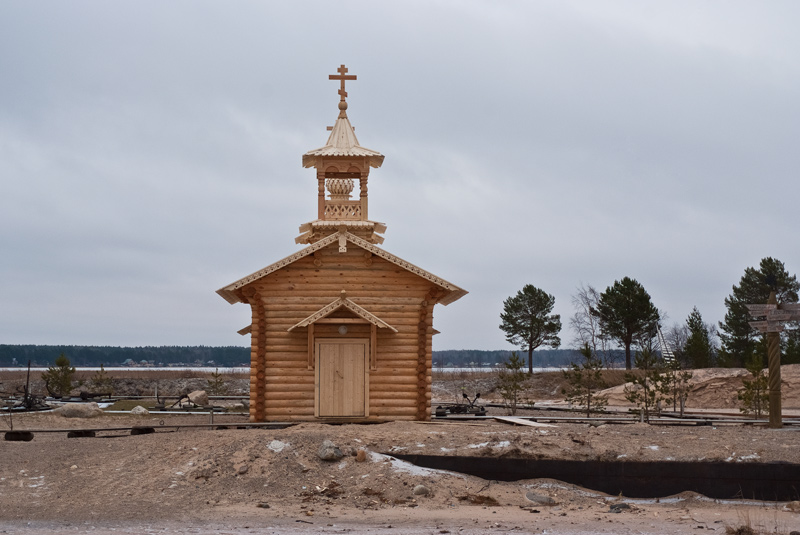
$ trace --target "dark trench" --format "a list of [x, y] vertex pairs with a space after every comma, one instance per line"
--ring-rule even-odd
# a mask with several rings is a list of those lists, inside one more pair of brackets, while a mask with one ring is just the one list
[[424, 467], [468, 474], [488, 480], [509, 481], [544, 478], [556, 480], [612, 495], [621, 495], [631, 498], [663, 498], [687, 491], [692, 491], [713, 499], [749, 499], [765, 501], [790, 501], [800, 499], [800, 464], [778, 462], [766, 463], [694, 462], [663, 461], [655, 462], [633, 461], [592, 461], [498, 458], [391, 454], [396, 458]]

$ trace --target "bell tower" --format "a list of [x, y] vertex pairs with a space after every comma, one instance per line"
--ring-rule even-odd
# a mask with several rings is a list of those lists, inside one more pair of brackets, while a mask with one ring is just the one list
[[[317, 219], [300, 226], [301, 235], [294, 240], [299, 244], [311, 244], [342, 229], [375, 244], [382, 244], [386, 225], [368, 219], [368, 180], [371, 167], [378, 168], [383, 164], [384, 156], [378, 152], [361, 146], [347, 115], [348, 104], [346, 98], [345, 81], [356, 80], [356, 75], [349, 75], [344, 64], [337, 69], [338, 74], [329, 75], [329, 79], [340, 81], [338, 115], [325, 146], [304, 153], [302, 160], [302, 166], [316, 168], [318, 200]], [[353, 198], [356, 179], [358, 183], [357, 198]]]

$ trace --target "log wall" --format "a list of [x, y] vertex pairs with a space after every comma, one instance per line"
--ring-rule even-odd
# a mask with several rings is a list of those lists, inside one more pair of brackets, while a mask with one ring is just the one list
[[[251, 305], [253, 313], [251, 336], [251, 421], [314, 420], [314, 370], [308, 367], [308, 331], [305, 327], [287, 331], [292, 326], [340, 297], [342, 289], [347, 292], [347, 297], [398, 330], [377, 329], [376, 369], [369, 371], [369, 419], [430, 419], [432, 352], [432, 310], [437, 298], [438, 288], [431, 282], [349, 243], [346, 252], [340, 254], [337, 243], [301, 259], [244, 287], [242, 293]], [[314, 336], [320, 338], [370, 338], [370, 326], [365, 324], [348, 324], [348, 334], [339, 336], [336, 324], [314, 324]]]

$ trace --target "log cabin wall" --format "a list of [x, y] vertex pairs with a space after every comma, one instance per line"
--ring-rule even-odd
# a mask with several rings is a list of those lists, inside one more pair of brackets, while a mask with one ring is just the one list
[[[338, 298], [344, 289], [347, 297], [398, 330], [377, 329], [376, 369], [369, 370], [369, 419], [429, 419], [431, 394], [432, 311], [438, 290], [431, 282], [349, 243], [345, 253], [340, 253], [337, 244], [332, 244], [260, 279], [242, 289], [253, 310], [251, 337], [252, 345], [251, 420], [259, 421], [314, 420], [315, 390], [315, 371], [309, 368], [309, 327], [287, 330], [292, 326]], [[339, 335], [336, 324], [315, 324], [313, 334], [317, 338], [369, 338], [371, 326], [367, 324], [349, 324], [346, 336]]]

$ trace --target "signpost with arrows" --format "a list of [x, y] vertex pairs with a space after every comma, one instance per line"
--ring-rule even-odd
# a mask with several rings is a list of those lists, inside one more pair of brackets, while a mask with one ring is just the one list
[[750, 326], [767, 335], [769, 395], [769, 428], [782, 428], [781, 388], [780, 365], [780, 333], [784, 328], [783, 323], [787, 321], [800, 321], [800, 303], [786, 303], [778, 304], [774, 290], [770, 294], [767, 304], [749, 304], [745, 305], [752, 317], [766, 319], [747, 322]]

